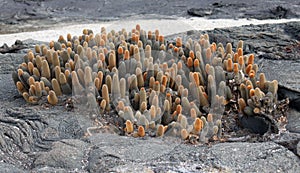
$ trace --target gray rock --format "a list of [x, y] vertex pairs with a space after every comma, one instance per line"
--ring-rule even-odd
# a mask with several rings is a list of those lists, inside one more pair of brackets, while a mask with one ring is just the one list
[[297, 145], [297, 153], [299, 157], [300, 155], [300, 140], [299, 143]]
[[294, 110], [290, 110], [288, 114], [288, 123], [286, 127], [289, 131], [293, 132], [300, 133], [300, 112]]
[[17, 167], [13, 165], [8, 163], [0, 162], [0, 172], [5, 173], [25, 173], [29, 172], [23, 169], [17, 168]]
[[[35, 168], [31, 171], [33, 172], [40, 173], [51, 173], [55, 172], [56, 173], [63, 173], [68, 172], [68, 169], [59, 168], [55, 168], [46, 166], [44, 167], [39, 168]], [[85, 171], [81, 172], [83, 173]]]
[[297, 144], [299, 143], [300, 139], [300, 133], [299, 133], [284, 132], [279, 135], [276, 135], [275, 134], [274, 139], [271, 140], [278, 144], [282, 146], [283, 146], [291, 151], [296, 154], [297, 154], [298, 149], [297, 148]]
[[165, 141], [160, 139], [152, 138], [148, 140], [148, 139], [139, 138], [127, 137], [109, 134], [98, 134], [90, 137], [91, 143], [107, 153], [115, 157], [131, 161], [146, 161], [154, 159], [166, 154], [173, 150], [179, 143], [169, 141]]
[[54, 142], [51, 150], [47, 152], [42, 152], [39, 154], [34, 162], [34, 167], [45, 167], [45, 166], [57, 168], [63, 168], [73, 170], [81, 170], [85, 166], [83, 162], [86, 158], [86, 153], [88, 148], [88, 144], [87, 143], [80, 140], [72, 139], [65, 139], [67, 140], [63, 140], [56, 142]]
[[[112, 170], [114, 168], [120, 166], [126, 165], [126, 164], [125, 160], [121, 159], [118, 157], [112, 154], [110, 154], [96, 146], [90, 151], [90, 152], [88, 160], [87, 170], [90, 172], [108, 172]], [[130, 163], [130, 161], [129, 161], [126, 163]]]
[[209, 152], [207, 157], [211, 157], [211, 162], [214, 167], [217, 167], [221, 170], [233, 172], [296, 172], [300, 170], [300, 159], [289, 150], [279, 145], [272, 142], [268, 142], [264, 143], [225, 143], [214, 145], [209, 149]]
[[[206, 172], [216, 171], [243, 172], [294, 172], [300, 169], [299, 158], [290, 151], [282, 146], [272, 142], [258, 143], [220, 143], [209, 147], [198, 145], [194, 146], [173, 142], [177, 145], [165, 145], [159, 140], [153, 138], [144, 140], [134, 138], [120, 137], [115, 135], [99, 134], [90, 138], [92, 144], [97, 144], [96, 149], [91, 150], [89, 161], [96, 163], [99, 165], [107, 165], [104, 167], [100, 166], [99, 168], [105, 168], [111, 171], [122, 172], [126, 171], [133, 172], [144, 172], [148, 171], [161, 172], [173, 171], [188, 172], [197, 172], [201, 171]], [[161, 145], [163, 147], [159, 147], [157, 144]], [[92, 169], [95, 166], [90, 165]]]

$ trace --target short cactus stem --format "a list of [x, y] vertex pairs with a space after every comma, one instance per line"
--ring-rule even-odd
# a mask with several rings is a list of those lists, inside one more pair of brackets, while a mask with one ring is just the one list
[[189, 137], [189, 134], [187, 130], [186, 129], [182, 129], [181, 132], [181, 137], [184, 141], [185, 140]]
[[159, 125], [157, 129], [157, 130], [156, 136], [163, 136], [164, 134], [164, 132], [165, 130], [163, 125]]
[[127, 133], [132, 133], [134, 131], [133, 124], [130, 120], [127, 120], [125, 124], [126, 124], [125, 131]]
[[47, 97], [48, 103], [52, 105], [56, 105], [58, 103], [58, 99], [54, 91], [50, 90], [49, 93], [49, 95]]
[[137, 135], [140, 137], [144, 137], [145, 135], [145, 130], [143, 126], [139, 126], [138, 129]]

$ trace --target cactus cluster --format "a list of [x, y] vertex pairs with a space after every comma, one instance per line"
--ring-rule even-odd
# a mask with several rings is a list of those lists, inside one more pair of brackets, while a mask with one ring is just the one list
[[125, 134], [138, 137], [151, 136], [163, 136], [167, 135], [180, 137], [185, 140], [195, 138], [201, 142], [206, 142], [210, 139], [220, 139], [222, 134], [222, 117], [225, 107], [229, 103], [235, 102], [239, 109], [240, 113], [249, 116], [253, 116], [262, 112], [271, 113], [277, 100], [278, 81], [266, 81], [264, 74], [257, 75], [258, 67], [254, 62], [254, 55], [243, 55], [243, 42], [239, 40], [235, 53], [230, 42], [225, 47], [221, 44], [210, 43], [208, 34], [200, 35], [198, 40], [187, 39], [185, 44], [180, 37], [173, 41], [166, 41], [163, 35], [158, 30], [146, 32], [138, 25], [129, 32], [124, 29], [117, 32], [113, 30], [108, 32], [102, 27], [100, 33], [95, 34], [90, 30], [84, 28], [82, 36], [75, 36], [67, 35], [66, 39], [61, 35], [57, 41], [52, 41], [47, 45], [36, 45], [34, 50], [30, 50], [24, 57], [24, 61], [13, 74], [13, 79], [19, 92], [28, 103], [37, 104], [42, 97], [47, 95], [48, 104], [55, 105], [60, 102], [60, 95], [71, 95], [84, 98], [84, 103], [90, 108], [97, 108], [99, 116], [115, 114], [122, 119], [122, 123], [117, 125]]

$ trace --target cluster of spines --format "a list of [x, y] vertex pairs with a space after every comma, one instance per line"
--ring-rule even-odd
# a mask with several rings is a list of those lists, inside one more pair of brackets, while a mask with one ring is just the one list
[[66, 41], [62, 35], [57, 41], [50, 41], [49, 46], [43, 45], [35, 47], [35, 54], [31, 51], [24, 57], [24, 61], [13, 75], [14, 80], [19, 91], [27, 102], [36, 104], [43, 95], [47, 95], [48, 102], [53, 105], [58, 103], [57, 95], [70, 94], [86, 96], [86, 103], [92, 107], [100, 106], [100, 114], [108, 113], [113, 108], [117, 109], [118, 115], [124, 119], [124, 132], [142, 137], [149, 131], [156, 131], [156, 136], [162, 136], [166, 134], [180, 136], [184, 139], [188, 139], [190, 135], [197, 135], [202, 143], [214, 136], [221, 137], [222, 126], [221, 122], [224, 106], [234, 95], [227, 84], [230, 79], [239, 84], [240, 97], [237, 97], [240, 111], [246, 114], [258, 113], [257, 108], [262, 108], [256, 101], [272, 94], [271, 101], [276, 101], [277, 81], [267, 82], [263, 74], [260, 74], [258, 83], [256, 78], [258, 67], [254, 62], [254, 55], [243, 56], [243, 41], [238, 42], [236, 54], [232, 50], [232, 46], [229, 42], [224, 49], [222, 44], [210, 43], [208, 34], [201, 35], [199, 40], [188, 39], [185, 45], [181, 38], [176, 38], [175, 42], [167, 44], [163, 37], [158, 30], [146, 32], [138, 25], [128, 34], [124, 29], [118, 32], [112, 31], [107, 34], [105, 28], [101, 28], [101, 33], [94, 35], [91, 30], [83, 30], [83, 35], [72, 37], [68, 33]]

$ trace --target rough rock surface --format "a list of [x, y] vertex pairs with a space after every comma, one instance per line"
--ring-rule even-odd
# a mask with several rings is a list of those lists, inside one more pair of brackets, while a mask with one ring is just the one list
[[300, 155], [300, 141], [297, 145], [297, 153], [299, 157]]
[[81, 162], [85, 159], [87, 150], [88, 150], [88, 143], [85, 142], [77, 139], [66, 139], [56, 142], [54, 142], [51, 147], [51, 150], [46, 152], [37, 153], [37, 156], [34, 162], [34, 166], [35, 168], [44, 167], [49, 167], [69, 169], [76, 169], [81, 170], [84, 166], [84, 162]]
[[139, 18], [171, 18], [195, 16], [214, 18], [229, 18], [233, 19], [240, 18], [270, 19], [291, 18], [298, 18], [300, 15], [300, 2], [293, 0], [289, 0], [261, 1], [257, 0], [244, 2], [239, 0], [218, 0], [214, 1], [200, 0], [187, 0], [183, 2], [180, 0], [165, 1], [155, 0], [150, 1], [138, 0], [129, 0], [125, 1], [119, 0], [110, 1], [102, 0], [86, 0], [82, 1], [70, 0], [61, 1], [45, 0], [28, 1], [18, 0], [0, 0], [0, 33], [11, 33], [21, 31], [27, 31], [50, 28], [54, 25], [67, 25], [72, 22], [75, 23], [92, 23], [96, 21], [108, 21], [130, 17]]
[[297, 10], [299, 5], [294, 1], [250, 1], [244, 2], [246, 1], [226, 0], [220, 1], [214, 1], [207, 4], [198, 6], [196, 5], [192, 8], [187, 11], [189, 15], [201, 17], [218, 18], [229, 18], [245, 18], [266, 19], [270, 19], [291, 18], [295, 18], [299, 17], [299, 10]]

